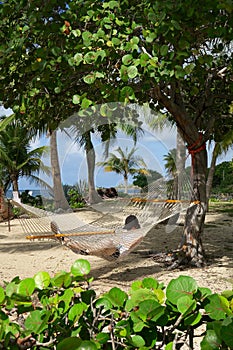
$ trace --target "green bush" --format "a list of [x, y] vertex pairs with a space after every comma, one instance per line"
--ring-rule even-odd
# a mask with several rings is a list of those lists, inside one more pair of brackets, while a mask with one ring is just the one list
[[62, 271], [52, 277], [46, 272], [39, 272], [32, 278], [20, 279], [16, 277], [9, 283], [5, 283], [4, 288], [0, 287], [0, 349], [42, 349], [73, 350], [90, 349], [163, 349], [168, 350], [179, 349], [189, 340], [190, 350], [193, 346], [194, 329], [205, 324], [205, 330], [201, 346], [202, 350], [221, 349], [233, 349], [233, 291], [226, 291], [221, 294], [212, 293], [210, 289], [198, 287], [196, 282], [193, 278], [186, 276], [181, 276], [171, 281], [166, 288], [156, 280], [152, 278], [145, 278], [141, 281], [133, 282], [128, 293], [116, 287], [99, 297], [91, 287], [92, 278], [89, 277], [90, 265], [88, 261], [81, 259], [74, 262], [69, 272]]

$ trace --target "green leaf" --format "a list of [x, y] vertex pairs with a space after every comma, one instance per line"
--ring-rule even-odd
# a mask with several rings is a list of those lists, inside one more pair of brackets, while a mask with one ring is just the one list
[[48, 321], [50, 316], [50, 312], [49, 311], [41, 310], [36, 310], [31, 312], [25, 321], [25, 326], [26, 328], [34, 333], [40, 333], [44, 330], [48, 328]]
[[83, 313], [86, 309], [87, 308], [86, 304], [81, 302], [81, 303], [76, 304], [72, 306], [68, 313], [68, 319], [74, 322], [74, 323], [78, 321], [77, 320], [81, 317]]
[[81, 103], [81, 108], [83, 109], [87, 109], [92, 103], [92, 101], [86, 98], [84, 98]]
[[18, 293], [17, 292], [18, 285], [16, 283], [12, 282], [8, 284], [7, 285], [5, 290], [6, 296], [11, 297], [14, 293]]
[[175, 76], [177, 79], [182, 78], [186, 75], [186, 71], [185, 70], [182, 66], [176, 65], [175, 68]]
[[113, 45], [116, 46], [120, 45], [121, 44], [121, 40], [117, 38], [113, 37], [112, 40]]
[[145, 326], [145, 322], [140, 318], [136, 312], [131, 312], [130, 315], [130, 317], [133, 323], [133, 328], [134, 332], [141, 332], [141, 331]]
[[106, 297], [102, 297], [104, 298], [99, 298], [96, 302], [96, 304], [95, 304], [97, 308], [103, 307], [104, 310], [110, 310], [112, 308], [112, 304], [108, 298]]
[[143, 337], [142, 337], [138, 335], [133, 335], [132, 337], [131, 335], [131, 340], [130, 342], [133, 346], [137, 348], [141, 348], [145, 345], [145, 341], [144, 341]]
[[165, 350], [173, 350], [173, 342], [168, 343], [165, 347]]
[[119, 2], [117, 1], [110, 1], [109, 4], [109, 8], [112, 9], [113, 9], [117, 7], [118, 9], [119, 5]]
[[130, 65], [133, 61], [133, 56], [131, 54], [127, 54], [123, 56], [122, 59], [122, 63], [126, 66]]
[[72, 30], [71, 32], [75, 37], [79, 37], [81, 35], [81, 31], [78, 29], [74, 29], [76, 30]]
[[55, 87], [54, 91], [57, 95], [58, 94], [61, 92], [61, 88], [59, 87]]
[[135, 78], [138, 74], [138, 70], [136, 66], [129, 66], [127, 70], [127, 73], [130, 79], [131, 79]]
[[96, 78], [94, 73], [90, 73], [83, 78], [83, 79], [85, 83], [89, 84], [93, 84], [96, 79]]
[[120, 71], [120, 75], [121, 79], [123, 82], [127, 82], [128, 80], [128, 73], [127, 69], [128, 69], [125, 65], [121, 65]]
[[74, 60], [75, 65], [78, 66], [83, 60], [83, 55], [80, 53], [76, 53], [73, 58]]
[[73, 96], [72, 100], [73, 104], [79, 104], [80, 102], [80, 95], [73, 95]]
[[166, 294], [167, 298], [171, 303], [176, 305], [179, 298], [185, 296], [187, 296], [192, 299], [193, 295], [197, 290], [197, 284], [195, 280], [191, 277], [187, 276], [180, 276], [176, 279], [174, 279], [170, 281], [168, 285], [166, 290]]
[[22, 295], [25, 296], [31, 296], [33, 293], [35, 289], [36, 283], [35, 285], [35, 280], [32, 278], [26, 278], [20, 282], [18, 286], [17, 293]]
[[181, 296], [177, 301], [177, 308], [180, 313], [184, 315], [186, 315], [194, 310], [195, 310], [196, 306], [196, 301], [191, 299], [189, 296]]
[[88, 31], [86, 31], [82, 33], [83, 42], [85, 46], [90, 46], [92, 38], [92, 33]]
[[41, 290], [48, 287], [50, 283], [50, 276], [48, 272], [46, 272], [40, 271], [42, 272], [38, 272], [34, 277], [35, 285], [35, 287]]
[[63, 350], [67, 349], [72, 350], [77, 350], [82, 342], [82, 340], [76, 337], [71, 337], [64, 339], [59, 343], [57, 345], [57, 350]]
[[106, 333], [101, 332], [96, 335], [96, 340], [101, 344], [106, 344], [110, 338], [110, 335], [107, 333]]
[[130, 102], [128, 101], [133, 100], [135, 99], [135, 95], [133, 89], [131, 87], [127, 86], [125, 86], [125, 88], [124, 86], [120, 92], [120, 102]]
[[0, 288], [0, 304], [3, 303], [3, 302], [5, 298], [5, 293], [3, 288], [1, 286]]
[[162, 45], [160, 49], [160, 52], [162, 56], [166, 56], [168, 52], [169, 47], [167, 46], [169, 45]]
[[227, 313], [231, 313], [231, 311], [229, 308], [229, 301], [224, 297], [217, 294], [213, 294], [213, 295], [208, 296], [205, 301], [206, 303], [204, 307], [206, 312], [208, 313], [209, 317], [215, 320], [221, 320], [226, 318], [227, 317]]
[[51, 280], [52, 285], [61, 288], [63, 286], [68, 287], [71, 283], [71, 278], [70, 274], [64, 271], [59, 271], [61, 272], [56, 273], [54, 277]]
[[150, 58], [148, 54], [144, 53], [140, 55], [140, 64], [143, 68], [144, 67], [148, 64]]
[[233, 349], [233, 321], [231, 318], [231, 323], [227, 324], [229, 325], [225, 325], [223, 324], [221, 328], [221, 336], [224, 341], [230, 349]]
[[171, 20], [171, 22], [175, 29], [176, 28], [177, 30], [181, 30], [182, 29], [178, 22], [174, 20]]
[[75, 276], [83, 276], [89, 274], [90, 270], [90, 265], [89, 261], [88, 261], [84, 259], [79, 259], [75, 261], [71, 267], [71, 273]]
[[[98, 350], [98, 349], [94, 342], [86, 340], [84, 340], [84, 342], [83, 340], [79, 346], [78, 346], [77, 350]], [[70, 348], [68, 349], [70, 350]]]
[[193, 326], [197, 324], [201, 321], [202, 317], [201, 313], [198, 311], [193, 314], [189, 315], [190, 316], [185, 317], [184, 322], [185, 326], [191, 326], [189, 325]]
[[221, 341], [217, 336], [214, 330], [207, 330], [207, 332], [205, 336], [201, 342], [201, 349], [204, 350], [218, 350], [220, 349]]
[[150, 289], [154, 289], [158, 288], [159, 283], [158, 282], [158, 281], [153, 278], [149, 277], [148, 278], [144, 278], [142, 282], [142, 287], [145, 288]]
[[115, 287], [113, 288], [104, 296], [108, 297], [111, 302], [114, 306], [120, 306], [120, 307], [124, 305], [124, 303], [127, 299], [127, 294], [119, 288]]
[[97, 57], [97, 55], [95, 51], [90, 51], [84, 55], [84, 59], [85, 63], [92, 64], [93, 64], [93, 61], [94, 63]]
[[59, 306], [60, 308], [60, 303], [64, 303], [63, 312], [65, 313], [68, 309], [70, 305], [71, 301], [74, 296], [74, 292], [70, 289], [67, 289], [63, 292], [65, 293], [59, 298]]

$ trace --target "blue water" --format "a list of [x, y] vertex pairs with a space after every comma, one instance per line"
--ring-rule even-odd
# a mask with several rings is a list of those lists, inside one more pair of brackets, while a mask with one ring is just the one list
[[[42, 195], [42, 196], [46, 194], [46, 192], [45, 190], [43, 194], [43, 189], [42, 191], [37, 189], [33, 189], [35, 190], [29, 190], [29, 194], [34, 197], [36, 197], [38, 195]], [[12, 190], [8, 190], [6, 193], [6, 197], [8, 198], [12, 198]], [[20, 194], [26, 190], [20, 190], [20, 192], [19, 190]]]
[[[42, 190], [34, 189], [33, 190], [29, 190], [29, 194], [34, 197], [36, 197], [38, 195], [42, 195], [42, 197], [48, 197], [48, 192], [46, 190]], [[136, 194], [140, 193], [140, 189], [136, 188], [129, 188], [128, 190], [128, 194]], [[10, 199], [12, 198], [12, 190], [8, 190], [6, 193], [6, 197]], [[120, 188], [116, 190], [119, 192], [124, 192], [124, 188]], [[19, 190], [20, 194], [26, 190]]]

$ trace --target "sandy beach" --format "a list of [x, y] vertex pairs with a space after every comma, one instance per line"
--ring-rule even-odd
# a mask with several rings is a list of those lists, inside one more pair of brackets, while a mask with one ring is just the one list
[[[171, 230], [165, 224], [160, 224], [153, 228], [138, 247], [121, 261], [110, 262], [98, 257], [90, 256], [84, 256], [76, 254], [64, 246], [50, 240], [36, 241], [27, 241], [18, 218], [10, 221], [10, 229], [7, 222], [0, 222], [0, 282], [2, 286], [5, 281], [9, 281], [16, 276], [23, 278], [30, 277], [39, 271], [45, 271], [49, 272], [51, 276], [61, 270], [69, 271], [72, 264], [76, 259], [83, 258], [87, 259], [91, 265], [91, 274], [94, 278], [93, 287], [100, 294], [107, 291], [113, 286], [117, 286], [127, 291], [134, 280], [141, 279], [145, 277], [152, 276], [160, 282], [167, 284], [170, 280], [181, 275], [186, 275], [191, 276], [197, 280], [199, 286], [208, 287], [214, 292], [220, 292], [226, 289], [232, 289], [233, 283], [233, 231], [232, 229], [233, 219], [230, 215], [211, 212], [207, 214], [203, 242], [207, 257], [207, 265], [203, 268], [190, 268], [183, 270], [167, 270], [163, 263], [154, 261], [147, 253], [151, 249], [157, 252], [165, 252], [177, 248], [180, 240], [183, 227], [177, 226]], [[91, 210], [78, 211], [77, 215], [85, 222], [90, 222], [96, 214]]]

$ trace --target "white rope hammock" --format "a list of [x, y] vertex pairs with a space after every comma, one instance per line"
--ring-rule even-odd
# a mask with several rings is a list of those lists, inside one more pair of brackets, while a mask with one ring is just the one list
[[[124, 256], [137, 246], [154, 226], [179, 214], [188, 207], [190, 200], [184, 197], [190, 197], [190, 191], [186, 188], [183, 194], [183, 200], [164, 199], [165, 188], [166, 184], [164, 179], [159, 179], [149, 187], [148, 194], [144, 197], [141, 196], [135, 197], [120, 198], [112, 200], [106, 200], [92, 207], [98, 214], [98, 218], [90, 223], [86, 223], [80, 219], [78, 213], [70, 212], [58, 214], [33, 207], [25, 204], [14, 202], [14, 204], [20, 207], [28, 216], [22, 215], [20, 221], [27, 239], [31, 240], [38, 239], [52, 239], [57, 240], [78, 254], [93, 255], [109, 260], [117, 259]], [[131, 214], [135, 215], [138, 219], [140, 224], [140, 228], [128, 231], [123, 228], [125, 218]]]

